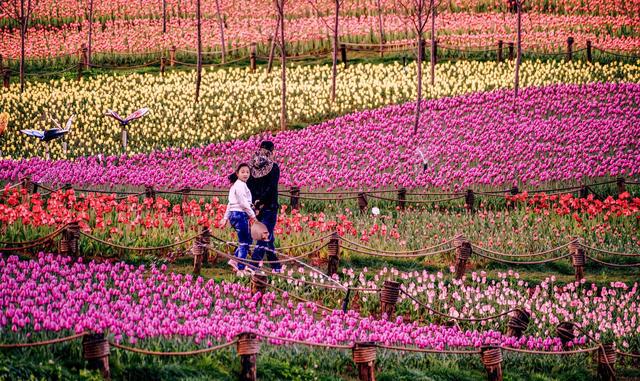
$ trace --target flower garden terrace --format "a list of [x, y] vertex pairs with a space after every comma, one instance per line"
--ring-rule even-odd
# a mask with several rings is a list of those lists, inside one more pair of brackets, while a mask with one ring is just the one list
[[[514, 111], [512, 91], [504, 90], [426, 101], [417, 135], [411, 132], [415, 104], [408, 103], [355, 113], [297, 131], [284, 131], [269, 137], [276, 144], [276, 159], [283, 166], [281, 185], [320, 189], [371, 190], [403, 187], [408, 189], [435, 188], [456, 193], [470, 187], [509, 189], [514, 183], [529, 191], [542, 184], [592, 182], [601, 178], [621, 176], [636, 177], [638, 173], [637, 161], [640, 156], [634, 137], [638, 135], [639, 85], [606, 83], [583, 85], [556, 85], [524, 89]], [[0, 179], [15, 182], [26, 176], [37, 182], [52, 185], [72, 184], [76, 186], [136, 187], [153, 186], [160, 189], [227, 187], [226, 177], [239, 162], [246, 161], [265, 134], [246, 139], [213, 144], [201, 148], [175, 149], [135, 155], [80, 157], [73, 161], [58, 160], [48, 161], [37, 158], [22, 160], [3, 160], [0, 164]]]
[[[118, 125], [103, 115], [107, 108], [124, 114], [144, 105], [150, 108], [151, 113], [128, 127], [128, 154], [145, 153], [170, 147], [185, 149], [259, 134], [273, 129], [278, 120], [280, 79], [275, 73], [267, 74], [264, 69], [252, 75], [246, 68], [205, 71], [202, 84], [203, 99], [194, 106], [188, 89], [192, 88], [192, 72], [173, 72], [163, 77], [149, 74], [135, 74], [123, 76], [101, 75], [89, 80], [79, 82], [64, 80], [41, 83], [28, 83], [25, 93], [21, 95], [15, 85], [0, 100], [0, 108], [9, 113], [9, 124], [0, 141], [3, 157], [22, 158], [44, 155], [45, 146], [18, 132], [24, 128], [40, 129], [48, 124], [43, 115], [63, 120], [74, 113], [77, 117], [70, 132], [63, 140], [48, 143], [51, 158], [71, 158], [89, 155], [114, 155], [122, 152], [120, 130]], [[412, 74], [415, 70], [414, 63], [404, 67], [399, 63], [388, 64], [355, 64], [339, 71], [336, 103], [330, 101], [330, 66], [302, 66], [288, 69], [288, 111], [289, 125], [295, 128], [312, 123], [326, 122], [315, 129], [325, 129], [334, 122], [327, 120], [338, 115], [410, 101], [416, 97], [416, 89]], [[436, 66], [436, 85], [424, 87], [423, 96], [427, 98], [440, 98], [513, 87], [513, 63], [477, 62], [460, 61], [453, 63], [443, 63]], [[543, 86], [561, 83], [626, 82], [636, 83], [640, 80], [638, 65], [614, 62], [604, 65], [579, 62], [556, 62], [524, 61], [520, 71], [521, 86]], [[411, 106], [407, 103], [404, 108], [399, 107], [351, 115], [358, 119], [386, 112], [408, 116]], [[474, 96], [432, 103], [430, 107], [445, 107], [452, 102], [473, 102]], [[427, 113], [420, 132], [422, 137], [433, 125]], [[495, 102], [490, 106], [507, 117], [507, 110]], [[497, 92], [506, 105], [510, 100], [509, 91]], [[443, 115], [457, 120], [456, 110], [445, 110]], [[207, 151], [225, 144], [215, 144], [204, 150], [207, 157]], [[335, 121], [345, 123], [350, 118], [342, 118]], [[536, 119], [546, 119], [547, 115], [539, 115]], [[472, 109], [472, 103], [464, 108]], [[300, 136], [296, 132], [289, 137]]]
[[[420, 358], [431, 360], [430, 364], [415, 363], [411, 368], [436, 367], [443, 357], [430, 358], [429, 352], [454, 357], [455, 362], [469, 365], [468, 379], [483, 379], [480, 350], [488, 346], [501, 347], [505, 357], [505, 372], [522, 372], [524, 368], [516, 364], [526, 359], [526, 366], [558, 367], [561, 373], [572, 367], [583, 379], [593, 374], [583, 354], [598, 351], [598, 343], [614, 341], [620, 357], [637, 349], [637, 286], [616, 282], [601, 288], [579, 282], [557, 288], [552, 277], [532, 288], [512, 272], [501, 274], [498, 280], [488, 280], [483, 273], [473, 274], [465, 281], [448, 281], [444, 273], [404, 272], [386, 268], [371, 273], [365, 268], [359, 275], [350, 270], [344, 270], [345, 283], [363, 285], [350, 302], [351, 311], [345, 312], [326, 307], [322, 303], [339, 305], [344, 297], [331, 292], [308, 293], [308, 288], [294, 282], [272, 281], [267, 289], [252, 291], [244, 281], [221, 283], [170, 273], [163, 267], [136, 267], [121, 263], [107, 264], [86, 263], [52, 255], [39, 254], [34, 260], [21, 261], [16, 257], [3, 257], [0, 261], [0, 276], [6, 287], [2, 288], [0, 329], [6, 332], [5, 349], [15, 343], [37, 343], [44, 339], [65, 337], [75, 333], [108, 331], [107, 339], [114, 347], [110, 362], [124, 364], [133, 360], [131, 351], [154, 355], [175, 352], [194, 355], [233, 340], [239, 332], [252, 331], [263, 340], [262, 357], [293, 354], [280, 346], [299, 345], [330, 348], [333, 356], [345, 360], [339, 349], [350, 349], [355, 341], [375, 341], [378, 346], [378, 370], [386, 371], [388, 361], [398, 363], [391, 351], [418, 351]], [[385, 279], [398, 279], [402, 283], [392, 316], [379, 310], [379, 292]], [[524, 331], [515, 336], [506, 326], [517, 313], [515, 305], [529, 312]], [[56, 344], [54, 339], [51, 346], [56, 354], [74, 352], [74, 344]], [[556, 327], [567, 318], [576, 324], [569, 328], [572, 339]], [[442, 326], [442, 317], [430, 311], [459, 320], [455, 326]], [[615, 369], [624, 374], [632, 363], [618, 360]], [[295, 293], [305, 293], [314, 300], [299, 302]], [[227, 364], [235, 364], [230, 357], [218, 353], [209, 356], [226, 358]], [[348, 377], [349, 371], [339, 367], [340, 377]], [[543, 361], [536, 360], [542, 353], [552, 357]], [[316, 351], [311, 352], [314, 358], [324, 358]], [[302, 269], [294, 271], [314, 278]], [[33, 355], [38, 350], [22, 349]]]

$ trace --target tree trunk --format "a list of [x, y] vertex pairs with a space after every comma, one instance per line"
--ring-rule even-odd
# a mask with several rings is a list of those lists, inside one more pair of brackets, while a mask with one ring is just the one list
[[[21, 16], [21, 21], [20, 30], [21, 46], [20, 63], [19, 67], [20, 83], [20, 92], [23, 93], [25, 85], [24, 81], [25, 63], [25, 48], [26, 30], [26, 26], [27, 22], [25, 16]], [[24, 0], [21, 0], [21, 6], [24, 15]]]
[[517, 42], [516, 40], [517, 48], [517, 53], [515, 67], [515, 78], [514, 82], [515, 96], [516, 100], [518, 96], [519, 84], [519, 72], [521, 61], [521, 9], [522, 5], [521, 0], [516, 0], [517, 12]]
[[201, 28], [201, 0], [196, 0], [196, 8], [197, 30], [197, 66], [196, 83], [196, 87], [195, 102], [198, 103], [199, 99], [201, 81], [202, 63], [202, 51]]
[[421, 33], [418, 33], [418, 43], [417, 48], [418, 46], [417, 73], [417, 91], [416, 112], [416, 116], [414, 126], [414, 134], [418, 133], [417, 132], [419, 121], [420, 116], [422, 92], [422, 63], [423, 57], [422, 55], [423, 51], [422, 46], [423, 48], [423, 38]]
[[280, 126], [283, 132], [286, 128], [287, 113], [286, 106], [286, 52], [285, 45], [284, 22], [284, 10], [285, 0], [276, 0], [279, 5], [280, 38], [281, 58], [281, 79], [282, 83], [281, 96], [281, 111]]
[[332, 80], [331, 97], [331, 101], [335, 103], [336, 95], [336, 88], [337, 66], [338, 45], [339, 27], [339, 20], [340, 2], [341, 0], [335, 0], [335, 14], [333, 36], [333, 46], [332, 69]]
[[270, 46], [268, 62], [267, 71], [269, 73], [271, 73], [273, 62], [275, 47], [277, 44], [278, 35], [279, 31], [279, 15], [277, 15], [275, 31], [270, 40], [271, 43]]
[[92, 45], [93, 23], [93, 8], [94, 0], [89, 0], [89, 5], [88, 20], [89, 24], [88, 37], [87, 64], [90, 68], [90, 66], [92, 62]]
[[167, 5], [166, 1], [168, 0], [162, 0], [162, 6], [163, 22], [162, 33], [165, 34], [167, 30], [166, 26], [167, 22]]
[[381, 0], [377, 0], [378, 18], [379, 29], [380, 37], [381, 55], [383, 51], [383, 47], [386, 41], [385, 42], [385, 37], [383, 27], [383, 18], [382, 13]]
[[431, 13], [431, 50], [430, 55], [431, 63], [430, 61], [431, 71], [431, 86], [435, 86], [435, 63], [436, 59], [435, 44], [435, 27], [436, 7], [435, 0], [431, 0], [431, 4], [430, 4], [432, 12]]
[[221, 45], [221, 59], [222, 63], [226, 63], [226, 48], [224, 34], [224, 29], [223, 20], [220, 8], [220, 0], [216, 0], [216, 9], [219, 27], [220, 31]]

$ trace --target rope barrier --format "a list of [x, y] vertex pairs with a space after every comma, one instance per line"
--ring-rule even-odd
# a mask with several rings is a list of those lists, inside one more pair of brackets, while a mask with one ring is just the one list
[[237, 339], [226, 343], [211, 347], [197, 350], [176, 352], [165, 352], [153, 351], [127, 346], [111, 341], [108, 343], [112, 346], [122, 350], [148, 355], [161, 356], [188, 356], [201, 354], [213, 352], [222, 349], [229, 347], [236, 344], [238, 341]]
[[579, 245], [586, 249], [603, 253], [607, 254], [620, 256], [627, 257], [640, 257], [640, 253], [636, 253], [616, 252], [597, 248], [586, 245], [582, 243]]
[[5, 247], [0, 249], [0, 252], [23, 251], [22, 250], [30, 249], [47, 243], [52, 239], [63, 231], [66, 227], [66, 225], [59, 228], [46, 236], [40, 238], [36, 240], [32, 241], [32, 243], [24, 246], [16, 247]]
[[309, 303], [314, 305], [321, 309], [322, 309], [328, 312], [332, 312], [337, 311], [313, 301], [306, 299], [291, 293], [276, 286], [272, 284], [268, 283], [267, 282], [267, 286], [272, 288], [280, 292], [280, 293], [284, 293], [286, 292], [288, 296], [293, 297], [293, 298], [302, 302]]
[[287, 246], [283, 246], [279, 247], [279, 250], [287, 250], [291, 249], [310, 245], [310, 244], [318, 242], [326, 239], [331, 237], [335, 232], [332, 232], [327, 234], [310, 241], [305, 242], [298, 244]]
[[298, 344], [310, 346], [327, 348], [344, 349], [352, 349], [353, 345], [326, 344], [324, 343], [316, 343], [305, 341], [295, 339], [285, 338], [258, 333], [255, 334], [265, 339], [272, 340], [276, 340], [288, 342]]
[[474, 355], [481, 354], [479, 350], [470, 351], [472, 350], [447, 350], [427, 349], [407, 347], [384, 345], [378, 344], [377, 347], [379, 348], [398, 351], [409, 352], [428, 353], [439, 354], [448, 355], [446, 354], [467, 355]]
[[122, 70], [137, 69], [151, 66], [161, 62], [159, 61], [161, 60], [153, 60], [155, 61], [150, 61], [143, 64], [130, 66], [108, 66], [92, 64], [89, 64], [90, 67], [103, 69], [112, 70]]
[[400, 291], [404, 294], [410, 299], [434, 314], [447, 318], [458, 321], [473, 322], [479, 322], [483, 321], [494, 320], [509, 314], [512, 312], [519, 310], [519, 308], [514, 308], [499, 314], [488, 316], [481, 318], [465, 318], [455, 317], [451, 315], [438, 311], [430, 307], [424, 303], [417, 299], [401, 288]]
[[71, 335], [66, 337], [49, 340], [32, 343], [26, 343], [4, 344], [0, 344], [0, 348], [18, 348], [33, 347], [49, 345], [69, 341], [74, 340], [84, 336], [88, 333], [83, 331], [83, 333]]
[[[64, 225], [60, 227], [51, 233], [43, 237], [33, 240], [29, 241], [15, 242], [10, 242], [0, 241], [0, 244], [7, 245], [30, 245], [36, 243], [41, 243], [42, 241], [46, 241], [54, 237], [64, 230], [68, 224], [64, 224]], [[12, 249], [18, 249], [16, 248], [9, 248]], [[5, 249], [0, 249], [0, 251], [4, 250]]]
[[80, 231], [80, 234], [88, 238], [106, 245], [117, 248], [125, 250], [138, 251], [152, 251], [166, 249], [178, 246], [184, 244], [197, 238], [199, 234], [194, 235], [183, 240], [182, 241], [166, 245], [153, 247], [130, 247], [117, 244], [104, 240], [87, 233]]
[[475, 249], [488, 253], [505, 257], [532, 257], [546, 255], [562, 249], [577, 241], [577, 238], [562, 245], [544, 251], [533, 253], [515, 254], [498, 252], [479, 246], [472, 242], [471, 241], [471, 246]]
[[520, 353], [532, 354], [549, 355], [569, 355], [593, 352], [599, 350], [599, 346], [594, 347], [574, 350], [568, 350], [560, 352], [543, 351], [523, 349], [510, 347], [502, 347], [503, 350], [515, 352]]
[[412, 254], [400, 255], [379, 253], [370, 251], [367, 251], [359, 249], [346, 246], [343, 246], [344, 249], [352, 251], [361, 254], [379, 257], [394, 258], [413, 258], [420, 257], [433, 256], [455, 250], [454, 248], [449, 248], [433, 252], [426, 253], [420, 254]]
[[640, 263], [622, 264], [616, 264], [603, 261], [597, 259], [591, 256], [587, 255], [586, 256], [586, 257], [595, 262], [601, 264], [605, 266], [617, 268], [638, 267], [640, 267]]
[[636, 358], [640, 358], [640, 354], [636, 354], [625, 352], [623, 352], [616, 350], [616, 353], [619, 355], [627, 357]]
[[520, 265], [530, 265], [543, 264], [553, 262], [571, 256], [571, 253], [566, 254], [558, 257], [537, 261], [513, 261], [501, 259], [489, 256], [484, 255], [480, 253], [474, 252], [474, 254], [487, 259], [498, 262], [507, 264]]
[[391, 254], [412, 254], [419, 253], [437, 248], [453, 242], [455, 238], [448, 239], [441, 243], [435, 245], [414, 250], [406, 251], [390, 251], [375, 249], [358, 243], [341, 236], [340, 235], [340, 240], [342, 241], [363, 249], [373, 251], [380, 253]]
[[[265, 260], [255, 260], [247, 258], [244, 259], [229, 255], [213, 247], [209, 246], [209, 249], [213, 250], [216, 254], [228, 259], [232, 259], [243, 264], [248, 265], [253, 265], [261, 263], [265, 264], [280, 263], [284, 263], [296, 261], [299, 259], [310, 255], [325, 247], [329, 243], [325, 243], [325, 244], [299, 255], [294, 257], [290, 257], [276, 251], [272, 251], [277, 255], [279, 254], [282, 256], [289, 257], [273, 261]], [[252, 246], [251, 244], [247, 246]]]
[[395, 202], [418, 203], [426, 203], [447, 202], [464, 198], [464, 195], [461, 195], [448, 198], [444, 199], [432, 200], [401, 200], [397, 198], [391, 198], [374, 195], [370, 195], [370, 197], [377, 199]]

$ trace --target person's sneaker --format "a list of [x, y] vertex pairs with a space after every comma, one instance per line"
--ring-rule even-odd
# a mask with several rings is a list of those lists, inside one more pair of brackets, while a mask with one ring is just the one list
[[282, 271], [281, 269], [272, 269], [272, 273], [276, 274], [280, 274]]
[[257, 270], [254, 268], [250, 266], [247, 266], [245, 269], [245, 270], [248, 274], [253, 275]]

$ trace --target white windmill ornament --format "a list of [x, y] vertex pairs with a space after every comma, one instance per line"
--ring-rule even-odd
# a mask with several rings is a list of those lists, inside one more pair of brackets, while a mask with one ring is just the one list
[[150, 110], [147, 108], [142, 108], [124, 118], [114, 111], [108, 109], [105, 115], [111, 117], [115, 119], [120, 123], [121, 129], [122, 142], [123, 152], [126, 153], [127, 149], [127, 126], [133, 121], [141, 118], [147, 114]]

